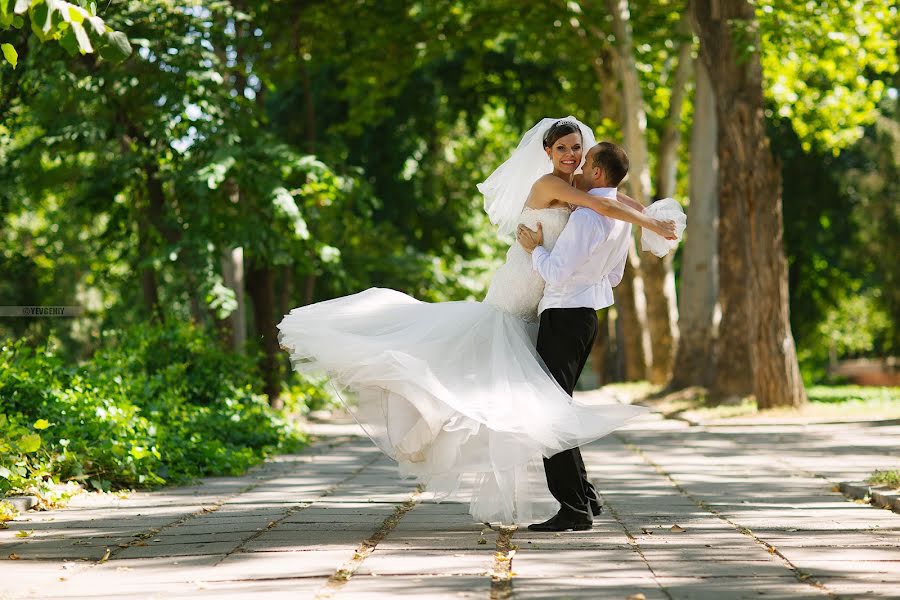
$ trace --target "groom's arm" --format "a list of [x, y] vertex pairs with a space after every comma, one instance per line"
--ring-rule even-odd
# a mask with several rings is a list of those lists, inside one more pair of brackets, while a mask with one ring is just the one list
[[608, 276], [611, 287], [615, 287], [622, 281], [628, 256], [627, 251], [618, 264], [613, 269]]
[[546, 283], [557, 284], [566, 280], [589, 258], [593, 250], [608, 234], [605, 230], [605, 225], [594, 216], [584, 211], [576, 211], [571, 216], [569, 221], [555, 244], [552, 252], [548, 252], [543, 246], [535, 247], [532, 253], [532, 259], [533, 269], [539, 273]]

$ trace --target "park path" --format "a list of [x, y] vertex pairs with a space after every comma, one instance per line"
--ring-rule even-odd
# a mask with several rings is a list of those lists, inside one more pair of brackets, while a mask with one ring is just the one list
[[82, 496], [64, 510], [26, 513], [0, 533], [0, 599], [25, 598], [283, 598], [297, 599], [480, 598], [550, 599], [581, 598], [711, 599], [766, 598], [900, 598], [900, 514], [848, 501], [832, 489], [839, 480], [860, 478], [875, 468], [897, 468], [900, 426], [891, 424], [789, 425], [699, 427], [649, 414], [623, 429], [584, 448], [585, 460], [607, 507], [590, 532], [538, 535], [523, 529], [494, 531], [471, 521], [464, 504], [431, 502], [410, 483], [401, 481], [392, 465], [353, 425], [318, 426], [319, 442], [302, 453], [277, 457], [242, 477], [207, 479], [195, 486], [127, 496]]

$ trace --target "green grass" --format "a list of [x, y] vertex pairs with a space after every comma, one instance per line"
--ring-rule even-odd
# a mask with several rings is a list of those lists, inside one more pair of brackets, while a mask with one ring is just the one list
[[896, 489], [900, 489], [900, 470], [896, 469], [883, 471], [877, 470], [866, 480], [873, 485], [884, 486]]
[[900, 403], [900, 387], [869, 387], [849, 385], [833, 386], [820, 386], [808, 386], [807, 391], [810, 402], [832, 404], [883, 404], [887, 405]]
[[706, 390], [702, 388], [692, 388], [669, 394], [660, 394], [659, 387], [640, 382], [632, 384], [617, 384], [606, 387], [633, 401], [649, 406], [669, 416], [688, 414], [704, 421], [739, 418], [804, 418], [841, 420], [858, 418], [887, 419], [900, 418], [900, 387], [869, 387], [849, 385], [831, 386], [818, 385], [808, 387], [807, 392], [810, 402], [800, 409], [782, 408], [759, 411], [754, 398], [749, 397], [736, 404], [724, 405], [713, 405], [709, 403]]

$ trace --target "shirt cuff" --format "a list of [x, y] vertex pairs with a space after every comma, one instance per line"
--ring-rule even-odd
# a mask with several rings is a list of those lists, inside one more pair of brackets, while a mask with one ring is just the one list
[[542, 246], [537, 246], [532, 253], [532, 262], [533, 270], [538, 271], [538, 261], [543, 259], [544, 257], [548, 255], [548, 251]]

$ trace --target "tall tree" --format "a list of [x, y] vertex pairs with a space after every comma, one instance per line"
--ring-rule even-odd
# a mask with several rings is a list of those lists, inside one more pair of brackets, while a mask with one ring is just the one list
[[[653, 359], [650, 370], [649, 378], [652, 383], [667, 383], [670, 379], [676, 350], [680, 335], [680, 329], [673, 264], [675, 252], [671, 252], [661, 259], [646, 252], [642, 261], [642, 267], [645, 274], [645, 292], [648, 297], [648, 321], [653, 343]], [[655, 199], [676, 196], [677, 171], [682, 129], [682, 116], [687, 89], [693, 70], [693, 38], [689, 19], [686, 14], [678, 23], [680, 38], [676, 40], [677, 65], [669, 84], [669, 103], [658, 146], [655, 179]]]
[[[607, 11], [612, 15], [613, 32], [615, 37], [616, 64], [621, 96], [620, 109], [624, 143], [630, 163], [626, 187], [634, 199], [645, 205], [649, 203], [651, 179], [646, 136], [647, 120], [637, 67], [634, 56], [629, 4], [627, 0], [606, 0]], [[654, 346], [647, 306], [650, 299], [646, 294], [641, 260], [632, 241], [629, 250], [628, 268], [617, 290], [622, 324], [626, 332], [625, 347], [626, 379], [647, 379], [653, 360]]]
[[696, 68], [692, 129], [690, 147], [690, 202], [687, 213], [689, 228], [685, 235], [678, 294], [680, 335], [669, 389], [679, 389], [693, 385], [710, 386], [714, 363], [713, 321], [718, 291], [717, 241], [718, 189], [717, 126], [714, 95], [708, 73], [702, 61], [697, 61]]
[[[718, 153], [720, 164], [719, 194], [721, 226], [728, 220], [740, 230], [745, 223], [749, 236], [748, 270], [744, 273], [749, 282], [746, 295], [753, 298], [753, 310], [749, 312], [751, 357], [753, 368], [753, 389], [759, 407], [798, 406], [807, 401], [801, 378], [788, 315], [787, 268], [782, 241], [783, 233], [780, 174], [771, 151], [765, 128], [762, 71], [759, 55], [759, 34], [753, 5], [745, 1], [698, 0], [692, 6], [692, 17], [701, 42], [701, 57], [709, 71], [715, 93], [719, 128]], [[731, 260], [724, 246], [720, 245], [720, 266]], [[720, 287], [727, 283], [724, 270], [720, 275]], [[725, 207], [738, 207], [737, 214], [727, 213]], [[734, 361], [734, 356], [721, 356], [722, 361]]]

